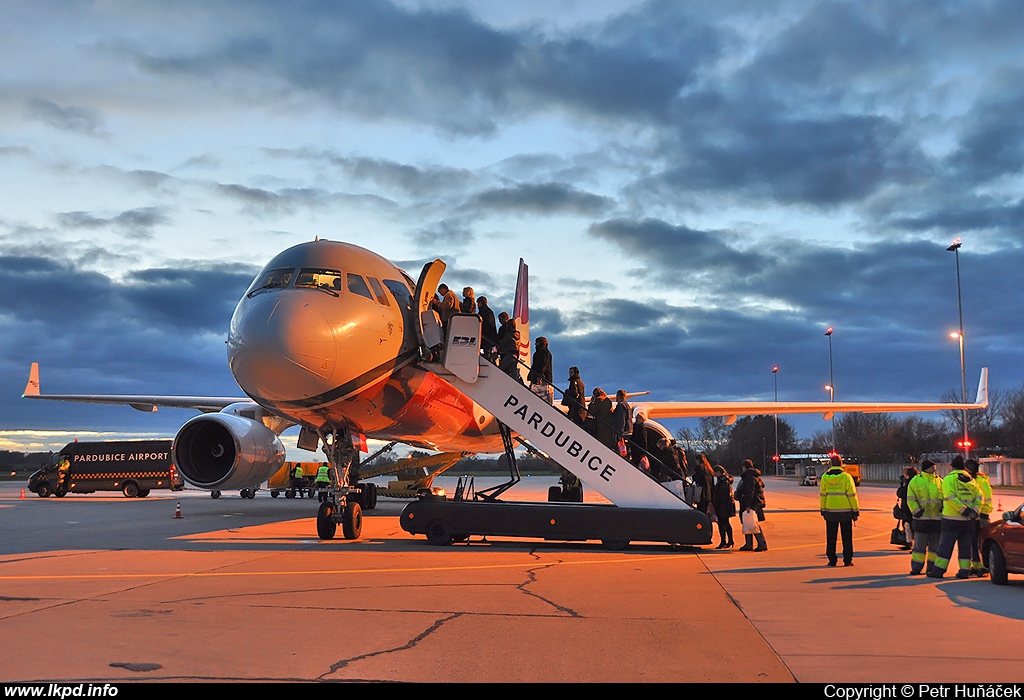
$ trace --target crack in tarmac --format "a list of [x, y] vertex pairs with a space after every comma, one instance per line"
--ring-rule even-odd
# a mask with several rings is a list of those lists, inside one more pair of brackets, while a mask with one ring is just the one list
[[538, 581], [536, 573], [557, 565], [561, 562], [550, 563], [533, 569], [526, 569], [528, 579], [515, 587], [526, 595], [530, 596], [547, 604], [559, 611], [564, 613], [573, 618], [583, 618], [578, 612], [568, 607], [559, 604], [527, 589], [528, 586]]
[[328, 676], [344, 668], [350, 664], [361, 660], [400, 651], [412, 649], [425, 639], [441, 628], [445, 623], [458, 618], [464, 615], [464, 613], [456, 613], [442, 618], [434, 622], [431, 626], [403, 645], [389, 649], [381, 650], [360, 655], [347, 659], [343, 659], [331, 665], [330, 670], [319, 677], [320, 681], [324, 679]]

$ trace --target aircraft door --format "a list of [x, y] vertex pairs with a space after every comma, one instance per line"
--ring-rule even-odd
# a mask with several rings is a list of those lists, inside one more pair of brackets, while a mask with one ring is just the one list
[[438, 259], [425, 265], [422, 270], [415, 291], [415, 300], [418, 323], [416, 325], [417, 339], [422, 346], [430, 348], [444, 342], [443, 334], [440, 320], [437, 314], [431, 307], [431, 303], [434, 297], [435, 291], [446, 268], [446, 264]]

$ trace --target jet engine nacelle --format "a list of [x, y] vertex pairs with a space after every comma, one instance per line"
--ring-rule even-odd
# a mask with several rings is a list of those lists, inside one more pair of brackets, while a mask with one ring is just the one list
[[226, 412], [199, 415], [185, 423], [175, 437], [172, 448], [175, 463], [181, 475], [190, 483], [201, 488], [222, 490], [256, 487], [278, 471], [285, 461], [286, 452], [278, 436], [260, 421]]

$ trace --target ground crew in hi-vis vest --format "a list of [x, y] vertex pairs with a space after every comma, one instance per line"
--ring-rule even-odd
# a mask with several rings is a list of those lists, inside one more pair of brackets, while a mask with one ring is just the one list
[[845, 471], [839, 458], [833, 457], [831, 466], [820, 479], [820, 512], [826, 523], [826, 554], [829, 566], [837, 566], [836, 542], [837, 536], [841, 530], [842, 536], [844, 566], [853, 566], [853, 522], [859, 518], [859, 507], [855, 484], [852, 477]]
[[981, 492], [982, 500], [978, 519], [974, 521], [974, 533], [972, 539], [971, 562], [971, 568], [970, 572], [972, 576], [983, 577], [990, 572], [984, 565], [981, 556], [979, 539], [982, 528], [989, 520], [989, 515], [993, 509], [993, 497], [988, 475], [979, 471], [980, 465], [975, 459], [967, 459], [965, 463], [965, 470], [973, 477]]
[[907, 503], [913, 517], [912, 525], [914, 533], [914, 541], [911, 559], [910, 575], [923, 575], [926, 562], [930, 571], [934, 566], [940, 541], [942, 502], [942, 481], [935, 473], [936, 463], [925, 459], [921, 464], [921, 471], [907, 485]]
[[317, 488], [320, 502], [326, 501], [328, 497], [328, 492], [331, 482], [329, 465], [324, 463], [318, 468], [315, 480], [315, 487]]
[[926, 573], [929, 577], [942, 578], [949, 565], [954, 545], [957, 547], [959, 569], [956, 575], [958, 579], [970, 578], [971, 554], [971, 540], [974, 535], [974, 522], [979, 516], [982, 500], [980, 488], [971, 476], [964, 468], [964, 459], [958, 455], [952, 462], [953, 471], [943, 480], [942, 487], [943, 504], [941, 522], [940, 544], [934, 567]]

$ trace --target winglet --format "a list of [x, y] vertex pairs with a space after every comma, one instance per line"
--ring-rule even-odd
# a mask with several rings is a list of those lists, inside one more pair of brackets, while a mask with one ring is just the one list
[[987, 407], [989, 403], [988, 384], [988, 367], [982, 368], [979, 382], [978, 391], [975, 403], [984, 407]]
[[30, 369], [30, 374], [25, 388], [23, 392], [22, 397], [40, 396], [39, 367], [37, 362], [32, 362]]

